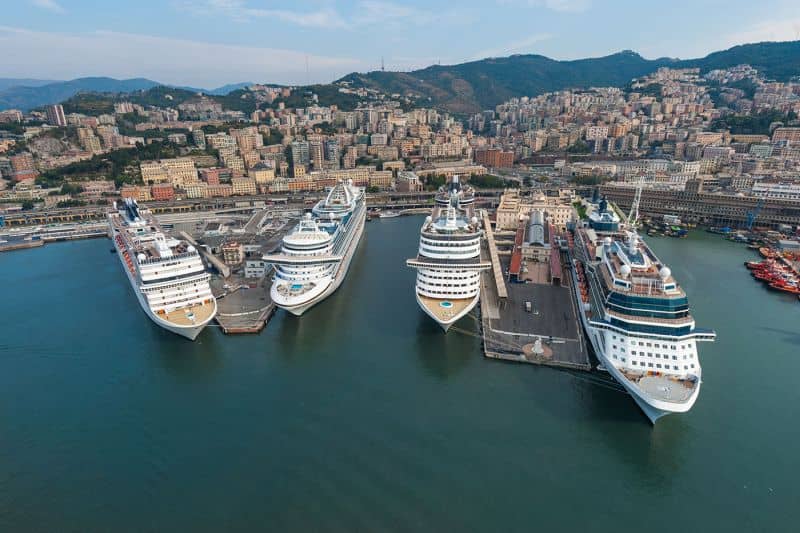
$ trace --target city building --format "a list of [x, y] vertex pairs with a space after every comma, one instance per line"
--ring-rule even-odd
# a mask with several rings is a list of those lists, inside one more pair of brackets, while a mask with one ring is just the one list
[[221, 249], [223, 257], [223, 260], [226, 265], [233, 266], [239, 265], [245, 259], [244, 247], [241, 243], [235, 242], [227, 242], [222, 244]]
[[159, 183], [151, 186], [151, 196], [154, 201], [171, 201], [175, 199], [175, 189], [171, 184], [167, 183]]
[[475, 163], [492, 168], [507, 168], [513, 166], [514, 154], [515, 153], [493, 148], [491, 149], [475, 150]]
[[232, 195], [256, 195], [258, 192], [256, 182], [253, 178], [245, 177], [240, 177], [236, 178], [231, 178]]
[[194, 161], [188, 157], [169, 159], [153, 161], [141, 161], [140, 168], [142, 179], [145, 184], [164, 183], [169, 183], [176, 187], [183, 188], [186, 184], [196, 182], [197, 180], [197, 171]]
[[46, 113], [48, 124], [59, 127], [67, 127], [67, 120], [64, 113], [63, 106], [59, 104], [49, 105], [46, 108]]

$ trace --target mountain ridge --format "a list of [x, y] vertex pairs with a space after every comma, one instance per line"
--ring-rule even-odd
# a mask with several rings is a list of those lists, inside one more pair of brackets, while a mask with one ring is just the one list
[[[434, 65], [408, 72], [375, 71], [363, 73], [353, 72], [331, 83], [347, 82], [356, 87], [372, 88], [385, 93], [414, 94], [425, 104], [458, 114], [468, 114], [491, 108], [513, 97], [530, 96], [570, 88], [588, 88], [594, 86], [627, 86], [632, 79], [649, 74], [664, 66], [679, 68], [698, 67], [703, 72], [748, 63], [768, 77], [782, 82], [800, 74], [800, 41], [786, 41], [742, 44], [695, 59], [661, 58], [647, 59], [631, 49], [600, 57], [569, 60], [557, 60], [538, 54], [519, 54], [481, 59], [452, 65]], [[8, 80], [3, 90], [4, 79], [0, 77], [0, 109], [15, 108], [25, 111], [48, 104], [62, 102], [80, 93], [129, 93], [161, 86], [223, 97], [253, 83], [248, 82], [225, 85], [216, 89], [201, 89], [165, 84], [144, 78], [121, 80], [105, 77], [87, 77], [67, 81], [39, 84], [42, 80], [34, 80], [38, 85], [8, 87], [8, 83], [25, 80]]]
[[625, 86], [634, 78], [649, 74], [664, 66], [679, 68], [700, 67], [701, 72], [748, 63], [769, 77], [782, 82], [800, 74], [800, 41], [746, 43], [699, 58], [691, 59], [668, 58], [646, 59], [634, 51], [626, 50], [605, 56], [572, 60], [555, 60], [539, 54], [517, 54], [505, 57], [483, 59], [447, 66], [435, 65], [409, 72], [389, 72], [377, 71], [349, 74], [337, 81], [346, 81], [357, 87], [365, 87], [392, 93], [413, 94], [430, 101], [432, 105], [457, 113], [471, 113], [491, 108], [512, 97], [529, 96], [570, 88], [587, 88], [593, 86]]
[[[213, 95], [223, 96], [247, 86], [252, 85], [252, 81], [229, 84], [213, 89], [205, 89], [190, 87], [182, 87], [162, 83], [145, 78], [116, 79], [110, 77], [96, 76], [79, 78], [65, 81], [54, 81], [30, 79], [0, 78], [0, 110], [7, 109], [18, 109], [25, 111], [46, 105], [60, 103], [82, 92], [99, 93], [128, 93], [162, 86]], [[29, 85], [22, 85], [26, 81]]]

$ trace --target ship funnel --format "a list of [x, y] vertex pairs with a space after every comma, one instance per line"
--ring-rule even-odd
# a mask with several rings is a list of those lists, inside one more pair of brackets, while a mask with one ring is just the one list
[[629, 243], [629, 250], [628, 250], [630, 255], [634, 255], [637, 253], [638, 239], [638, 235], [634, 232], [630, 234]]

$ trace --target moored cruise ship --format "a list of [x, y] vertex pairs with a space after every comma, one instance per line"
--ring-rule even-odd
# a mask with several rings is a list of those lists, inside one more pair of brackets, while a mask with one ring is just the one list
[[216, 314], [217, 305], [209, 284], [210, 277], [197, 250], [185, 241], [166, 236], [148, 209], [140, 208], [133, 199], [124, 199], [120, 206], [115, 202], [116, 210], [108, 214], [109, 226], [109, 235], [114, 243], [115, 249], [142, 308], [151, 320], [161, 327], [191, 340], [195, 339]]
[[298, 316], [333, 293], [341, 284], [346, 276], [353, 256], [362, 237], [366, 216], [366, 203], [364, 190], [348, 181], [339, 183], [332, 188], [324, 200], [319, 201], [290, 233], [283, 237], [280, 253], [265, 256], [265, 260], [275, 266], [275, 274], [271, 290], [271, 298], [276, 305]]
[[480, 272], [490, 267], [489, 263], [482, 262], [480, 256], [480, 241], [482, 234], [478, 220], [474, 215], [474, 192], [471, 187], [462, 187], [456, 175], [449, 184], [441, 188], [436, 197], [432, 214], [427, 217], [421, 228], [418, 257], [407, 260], [407, 265], [417, 270], [416, 289], [416, 299], [422, 310], [440, 325], [446, 333], [453, 324], [472, 310], [478, 302], [480, 294]]
[[696, 342], [715, 340], [714, 331], [697, 328], [690, 312], [688, 297], [672, 275], [671, 270], [662, 263], [631, 226], [631, 230], [619, 231], [619, 218], [607, 211], [604, 200], [599, 209], [590, 219], [590, 227], [576, 229], [573, 277], [583, 326], [601, 364], [631, 395], [652, 423], [665, 414], [686, 412], [693, 406], [699, 394], [702, 374]]

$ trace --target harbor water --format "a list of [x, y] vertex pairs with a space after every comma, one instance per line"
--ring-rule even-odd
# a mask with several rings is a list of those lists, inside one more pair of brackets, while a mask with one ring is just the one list
[[800, 520], [799, 442], [800, 301], [771, 292], [752, 280], [741, 263], [755, 256], [744, 247], [696, 230], [686, 239], [647, 239], [689, 293], [698, 325], [717, 329], [718, 342], [699, 345], [704, 381], [698, 402], [689, 414], [665, 417], [653, 428], [630, 398], [594, 375], [483, 359], [475, 320], [469, 316], [447, 335], [418, 308], [414, 298], [414, 272], [403, 263], [417, 251], [420, 216], [371, 221], [345, 282], [337, 293], [299, 319], [280, 311], [260, 335], [227, 337], [211, 326], [193, 343], [159, 329], [142, 312], [108, 241], [94, 240], [58, 244], [0, 255], [4, 297], [0, 345], [0, 531], [554, 531], [795, 531]]

